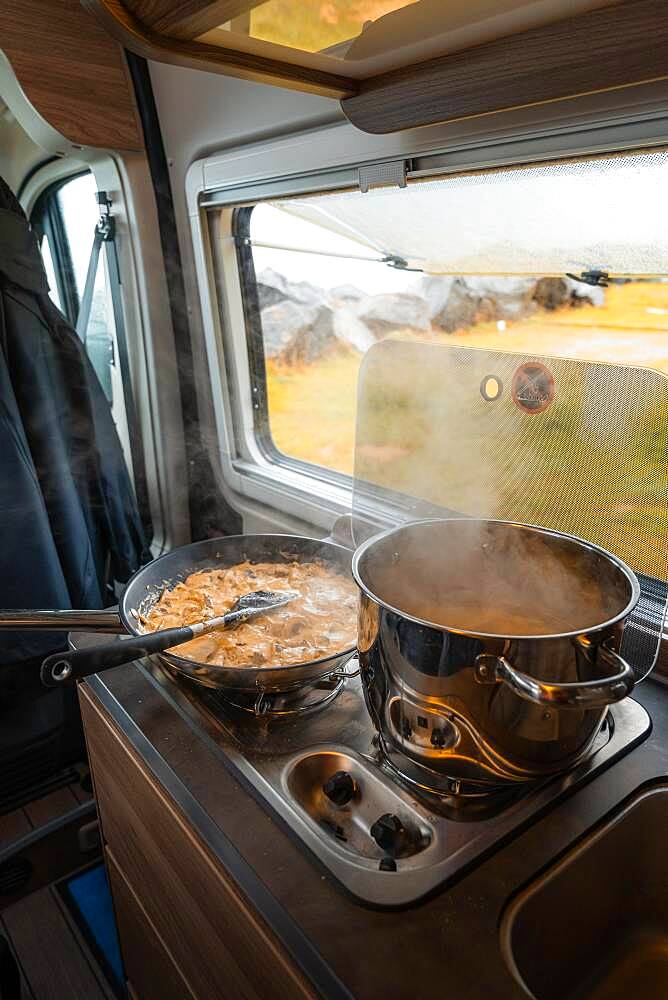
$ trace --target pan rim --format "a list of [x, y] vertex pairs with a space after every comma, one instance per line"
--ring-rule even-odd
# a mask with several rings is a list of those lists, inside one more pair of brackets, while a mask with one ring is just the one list
[[[136, 628], [134, 616], [125, 598], [132, 586], [149, 567], [154, 568], [163, 560], [168, 559], [181, 549], [210, 546], [217, 544], [238, 542], [242, 540], [257, 539], [268, 541], [280, 540], [287, 542], [311, 543], [349, 555], [352, 563], [353, 551], [340, 543], [310, 536], [272, 532], [261, 532], [254, 534], [239, 534], [203, 539], [185, 546], [178, 546], [142, 567], [132, 576], [126, 585], [119, 604], [119, 612], [123, 626], [129, 634], [137, 636], [145, 634]], [[232, 671], [262, 673], [281, 674], [288, 671], [297, 671], [301, 668], [312, 668], [342, 660], [345, 655], [347, 663], [357, 650], [357, 642], [351, 645], [322, 657], [297, 663], [271, 666], [249, 665], [228, 666], [208, 663], [165, 652], [160, 655], [172, 666], [192, 679], [197, 680], [193, 672], [199, 667], [205, 668], [213, 677], [217, 674]], [[320, 676], [326, 676], [329, 671], [324, 668]], [[230, 684], [224, 683], [221, 687], [232, 688]], [[188, 572], [194, 572], [198, 569], [194, 567]], [[167, 587], [159, 591], [161, 595]]]

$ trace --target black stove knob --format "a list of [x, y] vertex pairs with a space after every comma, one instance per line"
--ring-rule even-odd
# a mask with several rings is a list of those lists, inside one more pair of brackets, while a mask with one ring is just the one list
[[332, 775], [324, 784], [322, 790], [325, 795], [331, 802], [340, 807], [349, 803], [355, 795], [357, 788], [355, 781], [348, 772], [341, 770]]
[[379, 870], [387, 872], [397, 872], [397, 864], [395, 859], [390, 856], [386, 856], [381, 859], [379, 863]]
[[448, 735], [444, 729], [438, 729], [436, 728], [432, 730], [430, 739], [431, 745], [438, 749], [444, 749], [448, 743]]
[[370, 829], [370, 834], [380, 848], [390, 855], [397, 855], [404, 847], [409, 839], [408, 834], [399, 817], [393, 814], [384, 814], [374, 822]]

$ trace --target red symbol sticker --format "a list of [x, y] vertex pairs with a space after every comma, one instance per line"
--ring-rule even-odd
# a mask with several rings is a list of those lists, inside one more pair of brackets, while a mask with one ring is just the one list
[[511, 388], [511, 396], [515, 405], [526, 413], [534, 415], [544, 412], [553, 402], [555, 394], [555, 382], [550, 370], [540, 362], [527, 362], [519, 367], [514, 375]]

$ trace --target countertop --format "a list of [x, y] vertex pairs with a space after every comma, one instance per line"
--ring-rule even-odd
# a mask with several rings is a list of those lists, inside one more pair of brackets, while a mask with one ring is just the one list
[[93, 677], [85, 682], [202, 838], [265, 918], [324, 997], [401, 1000], [435, 996], [460, 1000], [526, 997], [508, 971], [499, 947], [498, 926], [508, 900], [642, 785], [668, 777], [668, 687], [649, 679], [633, 695], [649, 712], [654, 727], [645, 741], [456, 881], [423, 902], [402, 910], [375, 910], [353, 900], [229, 771], [216, 744], [216, 727], [205, 718], [196, 726], [182, 715], [140, 665], [130, 664]]

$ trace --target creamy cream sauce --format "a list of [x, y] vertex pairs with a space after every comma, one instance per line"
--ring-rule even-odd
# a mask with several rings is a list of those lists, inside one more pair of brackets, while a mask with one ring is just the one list
[[171, 652], [195, 661], [228, 666], [276, 666], [302, 663], [334, 654], [355, 645], [357, 590], [352, 579], [319, 561], [299, 563], [242, 563], [228, 568], [205, 570], [191, 574], [185, 581], [164, 592], [142, 621], [149, 631], [194, 623], [225, 614], [240, 596], [256, 590], [297, 590], [301, 596], [282, 608], [229, 630], [210, 633], [173, 648]]

